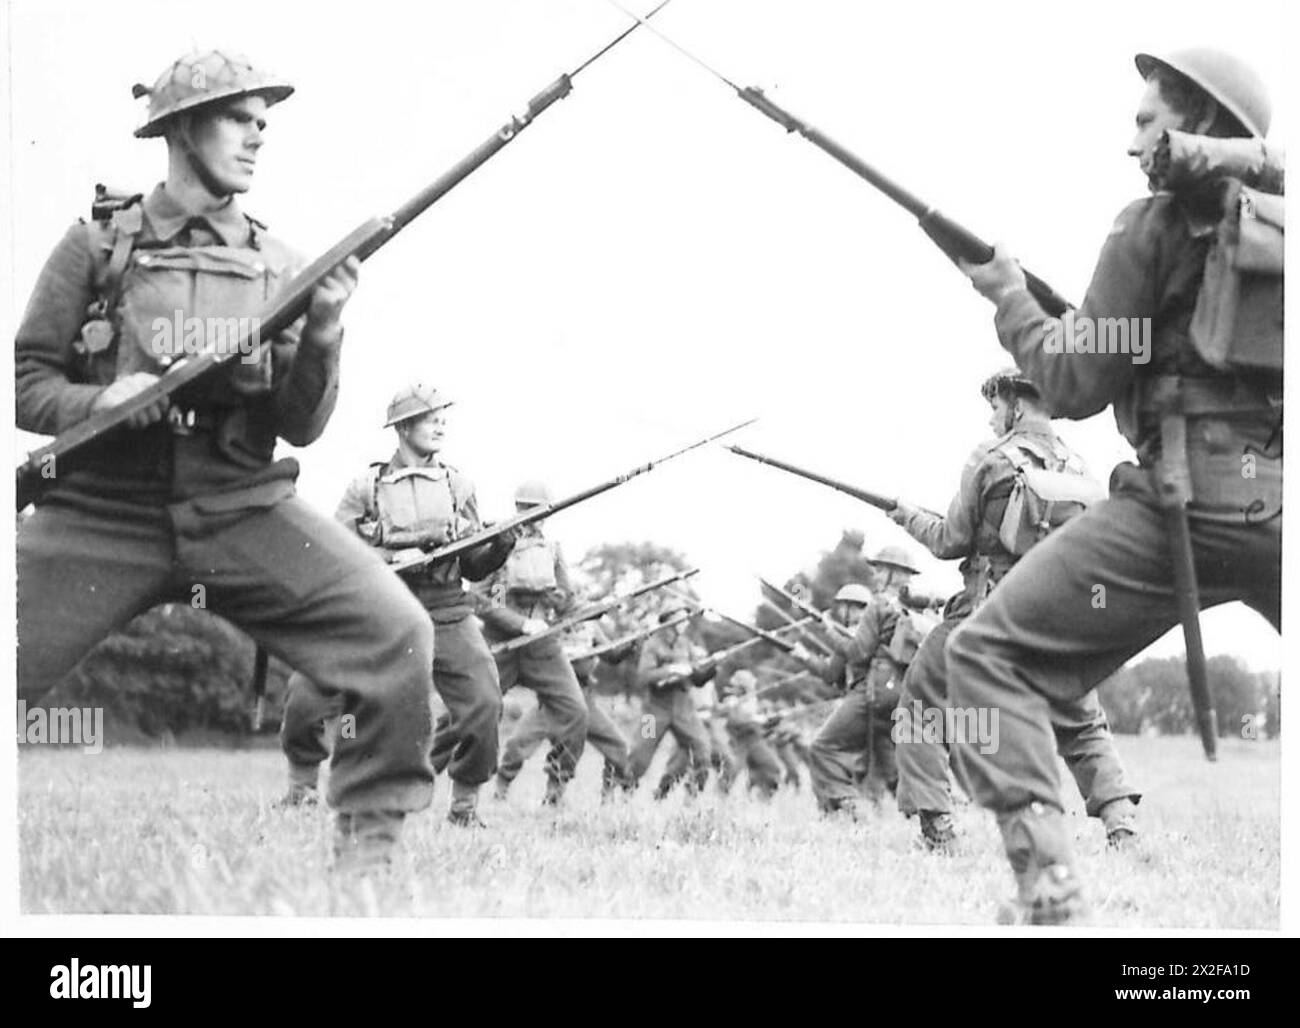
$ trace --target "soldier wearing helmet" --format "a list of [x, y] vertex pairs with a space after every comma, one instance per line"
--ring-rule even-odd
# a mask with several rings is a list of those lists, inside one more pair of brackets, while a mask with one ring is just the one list
[[730, 747], [734, 750], [738, 764], [743, 764], [748, 774], [748, 786], [763, 798], [770, 798], [779, 788], [782, 778], [782, 769], [776, 754], [764, 736], [763, 724], [758, 717], [758, 681], [756, 675], [746, 667], [732, 672], [725, 694], [718, 703], [718, 712], [724, 723]]
[[822, 658], [797, 644], [792, 656], [824, 680], [847, 692], [811, 743], [809, 759], [814, 794], [823, 813], [843, 812], [856, 817], [863, 785], [874, 799], [887, 788], [892, 793], [898, 784], [889, 716], [897, 701], [902, 666], [891, 648], [904, 613], [898, 593], [918, 571], [910, 555], [900, 546], [885, 546], [870, 559], [878, 581], [874, 595], [858, 584], [845, 585], [836, 595], [836, 617], [852, 634], [838, 633], [830, 638], [837, 651], [831, 658]]
[[[462, 580], [481, 581], [502, 565], [512, 551], [514, 533], [504, 533], [463, 555], [397, 572], [428, 613], [434, 627], [433, 684], [447, 709], [437, 720], [431, 753], [435, 774], [447, 770], [453, 786], [448, 820], [457, 826], [482, 827], [476, 804], [479, 790], [496, 769], [502, 704], [496, 664], [487, 646]], [[392, 564], [482, 530], [474, 486], [464, 474], [441, 459], [446, 429], [446, 412], [453, 402], [431, 386], [418, 382], [399, 390], [388, 405], [384, 426], [393, 428], [398, 446], [390, 460], [376, 462], [349, 484], [335, 514], [337, 520], [379, 551]], [[290, 791], [285, 801], [291, 806], [314, 798], [319, 765], [325, 757], [324, 722], [337, 712], [337, 700], [325, 697], [306, 676], [297, 671], [289, 681], [280, 739], [289, 762]]]
[[[357, 728], [334, 749], [329, 799], [339, 810], [335, 848], [344, 867], [389, 860], [405, 813], [426, 807], [431, 796], [429, 689], [433, 634], [423, 609], [367, 546], [296, 497], [297, 461], [274, 458], [278, 438], [303, 447], [319, 438], [336, 405], [343, 309], [356, 286], [359, 263], [350, 257], [320, 281], [300, 321], [183, 391], [136, 414], [127, 425], [59, 461], [56, 478], [18, 537], [20, 694], [35, 701], [107, 633], [158, 602], [192, 601], [201, 585], [207, 606], [244, 629], [269, 651], [341, 696]], [[15, 339], [17, 424], [21, 429], [53, 436], [125, 401], [152, 384], [194, 346], [246, 345], [251, 336], [226, 337], [230, 323], [252, 323], [304, 262], [239, 206], [239, 196], [249, 190], [266, 138], [269, 111], [292, 87], [234, 54], [217, 51], [181, 57], [149, 91], [150, 113], [140, 135], [165, 138], [168, 161], [165, 180], [147, 195], [101, 196], [90, 223], [74, 224], [50, 254]], [[156, 326], [184, 321], [204, 329], [181, 340]]]
[[[637, 782], [646, 774], [661, 742], [670, 733], [684, 754], [692, 774], [687, 787], [696, 792], [704, 788], [713, 759], [713, 750], [709, 733], [704, 726], [692, 694], [697, 689], [705, 687], [717, 673], [718, 665], [708, 660], [704, 648], [691, 637], [689, 621], [682, 621], [650, 638], [642, 648], [638, 666], [638, 681], [645, 691], [642, 734], [632, 750], [630, 772]], [[689, 606], [673, 604], [660, 612], [660, 623], [666, 623], [684, 613], [694, 613]], [[674, 780], [660, 781], [655, 796], [662, 799]]]
[[[576, 601], [568, 567], [558, 543], [545, 536], [540, 519], [519, 529], [517, 541], [504, 565], [475, 589], [475, 606], [490, 645], [544, 632], [551, 621], [570, 612]], [[496, 656], [498, 672], [503, 694], [518, 684], [533, 691], [548, 721], [552, 748], [546, 760], [547, 785], [543, 803], [558, 806], [584, 750], [588, 727], [588, 704], [559, 637], [552, 635]], [[515, 505], [520, 512], [552, 503], [550, 489], [540, 480], [522, 482], [515, 492]], [[502, 766], [513, 767], [524, 762], [519, 752], [524, 741], [511, 738], [507, 742]], [[498, 797], [504, 797], [502, 782], [498, 780]]]
[[[945, 605], [943, 621], [928, 634], [903, 677], [897, 718], [896, 751], [899, 772], [898, 805], [906, 816], [919, 815], [922, 842], [931, 849], [947, 851], [955, 840], [948, 769], [951, 740], [911, 729], [915, 711], [951, 711], [944, 649], [948, 636], [979, 606], [1020, 557], [1005, 545], [1003, 527], [1020, 468], [1030, 466], [1084, 472], [1083, 463], [1055, 432], [1034, 385], [1013, 367], [993, 374], [981, 385], [981, 393], [990, 406], [994, 438], [978, 444], [962, 468], [958, 491], [943, 516], [900, 502], [889, 516], [940, 560], [960, 559], [964, 585]], [[1141, 795], [1128, 784], [1095, 690], [1075, 700], [1052, 705], [1052, 723], [1058, 750], [1074, 774], [1088, 814], [1102, 819], [1111, 845], [1120, 845], [1135, 836], [1134, 805]]]
[[[1174, 562], [1201, 575], [1198, 600], [1202, 607], [1239, 599], [1279, 627], [1282, 472], [1282, 276], [1280, 214], [1270, 230], [1262, 203], [1243, 203], [1242, 182], [1209, 173], [1163, 189], [1124, 208], [1108, 234], [1082, 305], [1069, 316], [1101, 326], [1114, 319], [1147, 319], [1152, 345], [1143, 364], [1119, 348], [1047, 347], [1044, 341], [1065, 319], [1051, 318], [1028, 291], [1020, 267], [1000, 246], [986, 265], [962, 264], [977, 289], [995, 304], [999, 339], [1057, 417], [1086, 418], [1109, 407], [1138, 460], [1113, 470], [1108, 499], [1096, 504], [1034, 548], [947, 644], [954, 704], [1003, 711], [1003, 722], [1026, 727], [1003, 735], [995, 753], [959, 745], [957, 757], [978, 801], [996, 814], [1018, 884], [1014, 915], [1039, 922], [1069, 920], [1084, 904], [1067, 822], [1062, 810], [1049, 713], [1055, 703], [1077, 701], [1130, 657], [1178, 623]], [[1169, 132], [1260, 141], [1269, 130], [1270, 104], [1261, 79], [1248, 64], [1215, 48], [1136, 55], [1142, 88], [1129, 152], [1152, 186], [1161, 185], [1156, 158]], [[1218, 289], [1224, 284], [1241, 287], [1228, 307]], [[1236, 249], [1242, 235], [1253, 241], [1248, 258]]]

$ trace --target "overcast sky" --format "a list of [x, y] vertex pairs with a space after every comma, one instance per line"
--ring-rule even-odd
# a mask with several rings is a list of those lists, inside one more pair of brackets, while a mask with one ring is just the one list
[[[787, 134], [643, 29], [575, 80], [573, 92], [367, 264], [348, 314], [341, 401], [323, 439], [301, 453], [301, 494], [330, 513], [350, 476], [393, 450], [393, 436], [379, 427], [390, 394], [412, 378], [431, 382], [456, 397], [446, 457], [474, 478], [487, 516], [506, 514], [517, 482], [541, 476], [563, 495], [731, 422], [761, 416], [738, 440], [881, 492], [944, 509], [968, 451], [989, 433], [977, 383], [1008, 360], [992, 332], [992, 310], [900, 210], [809, 144]], [[9, 4], [9, 138], [3, 328], [10, 336], [43, 261], [73, 218], [86, 213], [97, 180], [145, 192], [164, 176], [164, 144], [132, 138], [145, 106], [129, 94], [192, 45], [232, 47], [291, 78], [299, 91], [272, 113], [247, 209], [302, 252], [320, 251], [368, 216], [390, 210], [489, 136], [529, 98], [620, 30], [627, 19], [602, 0], [484, 0], [414, 4], [19, 2]], [[1281, 3], [1093, 3], [873, 4], [811, 0], [674, 0], [654, 22], [742, 85], [754, 84], [986, 238], [1004, 238], [1023, 262], [1077, 302], [1114, 215], [1146, 187], [1126, 149], [1141, 88], [1134, 51], [1214, 41], [1255, 60], [1275, 89], [1274, 140], [1287, 138]], [[679, 548], [705, 570], [698, 583], [706, 598], [737, 612], [753, 608], [757, 572], [780, 578], [808, 564], [850, 524], [865, 530], [870, 548], [908, 539], [882, 515], [847, 498], [714, 449], [692, 455], [552, 520], [549, 529], [575, 557], [599, 541], [652, 539]], [[1236, 604], [1206, 616], [1208, 652], [1239, 652], [1254, 667], [1278, 667], [1281, 645], [1263, 620]], [[1101, 477], [1129, 454], [1109, 414], [1060, 429]], [[956, 585], [955, 567], [925, 558], [926, 582], [938, 590]], [[1180, 639], [1165, 639], [1158, 652], [1181, 652]], [[18, 437], [15, 457], [37, 441]]]

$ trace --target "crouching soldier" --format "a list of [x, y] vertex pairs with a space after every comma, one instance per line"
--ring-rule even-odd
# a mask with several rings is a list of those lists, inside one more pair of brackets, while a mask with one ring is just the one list
[[[434, 639], [425, 611], [369, 547], [296, 496], [297, 461], [274, 458], [278, 438], [303, 447], [319, 438], [335, 408], [343, 332], [341, 314], [358, 281], [359, 263], [351, 257], [318, 282], [303, 318], [281, 333], [59, 460], [35, 511], [22, 525], [17, 544], [18, 695], [36, 703], [100, 640], [155, 604], [198, 600], [337, 696], [357, 730], [334, 749], [329, 800], [338, 812], [335, 853], [343, 868], [365, 868], [389, 862], [406, 813], [427, 807], [432, 795], [430, 689]], [[149, 97], [147, 121], [135, 135], [167, 142], [167, 177], [148, 195], [101, 196], [90, 222], [72, 226], [46, 261], [15, 339], [17, 425], [36, 434], [57, 435], [124, 403], [154, 384], [192, 350], [191, 325], [201, 326], [204, 346], [221, 346], [232, 321], [256, 321], [304, 263], [236, 201], [249, 190], [266, 138], [270, 109], [293, 93], [293, 87], [232, 52], [188, 53], [135, 95]], [[184, 321], [184, 340], [158, 330]]]

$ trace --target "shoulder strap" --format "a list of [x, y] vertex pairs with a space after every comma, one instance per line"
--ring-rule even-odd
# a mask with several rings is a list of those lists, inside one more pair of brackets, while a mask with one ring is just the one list
[[387, 461], [371, 462], [368, 470], [369, 480], [369, 488], [368, 492], [370, 499], [368, 514], [371, 517], [378, 517], [379, 513], [378, 494], [378, 486], [383, 468], [387, 466]]
[[143, 210], [138, 196], [129, 199], [125, 205], [113, 209], [106, 219], [94, 222], [100, 232], [106, 236], [109, 253], [107, 259], [102, 258], [99, 246], [92, 248], [92, 258], [96, 264], [95, 287], [99, 316], [105, 317], [115, 309], [120, 299], [121, 287], [136, 241], [143, 227]]

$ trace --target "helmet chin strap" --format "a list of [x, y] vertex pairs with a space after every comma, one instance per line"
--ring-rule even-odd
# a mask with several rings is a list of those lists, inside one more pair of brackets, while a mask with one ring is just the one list
[[178, 129], [178, 136], [187, 163], [194, 172], [203, 186], [211, 195], [219, 200], [226, 199], [233, 194], [218, 183], [205, 163], [199, 156], [191, 138], [191, 120], [183, 114]]
[[1024, 415], [1024, 411], [1018, 397], [1013, 395], [1007, 407], [1007, 414], [1004, 420], [1004, 433], [1009, 432], [1020, 422]]

